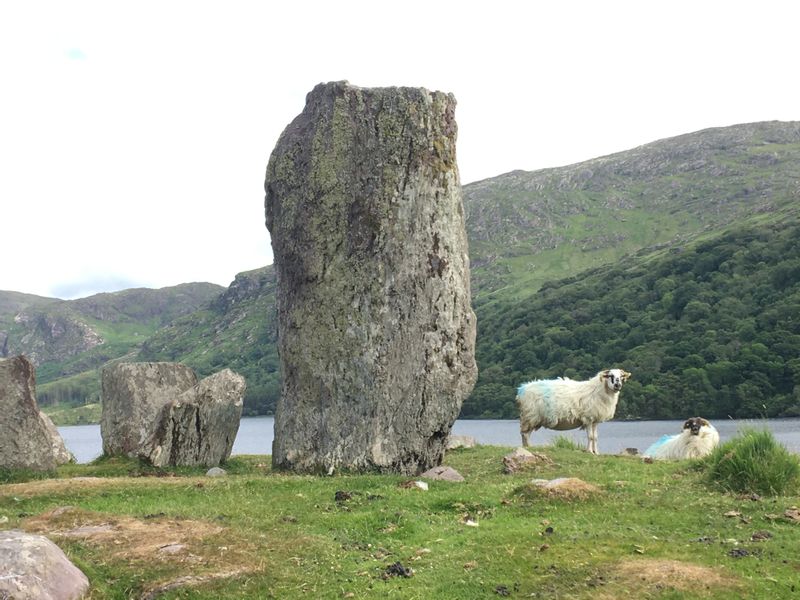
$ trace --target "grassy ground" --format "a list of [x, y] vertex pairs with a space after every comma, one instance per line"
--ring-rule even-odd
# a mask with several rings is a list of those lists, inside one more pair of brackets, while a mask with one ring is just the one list
[[[0, 526], [47, 533], [92, 580], [91, 598], [445, 598], [790, 598], [800, 591], [800, 524], [795, 519], [799, 496], [758, 497], [729, 494], [707, 487], [702, 469], [687, 462], [646, 464], [636, 457], [594, 456], [568, 447], [540, 448], [555, 464], [524, 473], [504, 474], [502, 458], [511, 449], [487, 446], [450, 452], [445, 461], [467, 479], [462, 483], [429, 482], [429, 491], [402, 486], [409, 477], [378, 475], [315, 477], [273, 473], [265, 456], [237, 457], [229, 461], [226, 477], [210, 478], [198, 470], [160, 471], [117, 459], [62, 467], [55, 477], [31, 479], [31, 474], [0, 473]], [[529, 484], [533, 478], [577, 477], [600, 488], [598, 492], [571, 499], [540, 494]]]

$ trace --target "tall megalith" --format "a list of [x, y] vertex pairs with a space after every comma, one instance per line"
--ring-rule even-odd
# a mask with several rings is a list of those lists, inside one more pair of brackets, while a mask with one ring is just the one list
[[284, 130], [268, 162], [265, 186], [266, 223], [270, 232], [278, 277], [277, 308], [283, 388], [276, 410], [273, 466], [303, 472], [331, 472], [338, 469], [418, 473], [440, 463], [452, 425], [477, 376], [474, 352], [476, 318], [470, 304], [469, 261], [456, 153], [455, 99], [452, 95], [418, 88], [361, 88], [342, 82], [317, 85], [307, 96], [305, 110]]

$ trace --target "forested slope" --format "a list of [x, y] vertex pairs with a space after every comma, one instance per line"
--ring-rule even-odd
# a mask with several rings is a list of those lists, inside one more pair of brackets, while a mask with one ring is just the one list
[[585, 378], [606, 367], [621, 366], [634, 374], [620, 396], [617, 418], [679, 418], [697, 415], [712, 417], [800, 416], [800, 222], [795, 214], [781, 222], [735, 229], [720, 236], [651, 257], [631, 257], [618, 264], [602, 267], [574, 278], [546, 285], [528, 301], [497, 301], [479, 311], [478, 330], [479, 381], [461, 416], [515, 418], [514, 392], [519, 383], [535, 378], [562, 376]]

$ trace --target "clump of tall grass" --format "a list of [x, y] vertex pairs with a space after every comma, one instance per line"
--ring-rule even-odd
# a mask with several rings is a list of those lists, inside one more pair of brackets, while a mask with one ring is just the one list
[[585, 449], [585, 447], [568, 437], [560, 435], [552, 439], [551, 446], [554, 448], [569, 450], [575, 450], [579, 451]]
[[800, 460], [777, 441], [769, 430], [744, 429], [733, 438], [715, 449], [704, 461], [707, 467], [708, 478], [711, 483], [729, 491], [740, 492], [753, 492], [763, 495], [779, 495], [793, 492], [800, 487]]

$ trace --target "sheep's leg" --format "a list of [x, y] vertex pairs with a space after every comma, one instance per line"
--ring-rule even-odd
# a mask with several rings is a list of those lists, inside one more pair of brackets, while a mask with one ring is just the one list
[[598, 454], [597, 441], [597, 423], [591, 423], [586, 427], [587, 432], [588, 442], [588, 451], [593, 454]]
[[527, 447], [530, 446], [529, 439], [530, 434], [537, 431], [540, 427], [533, 427], [526, 429], [522, 425], [520, 429], [523, 447]]

